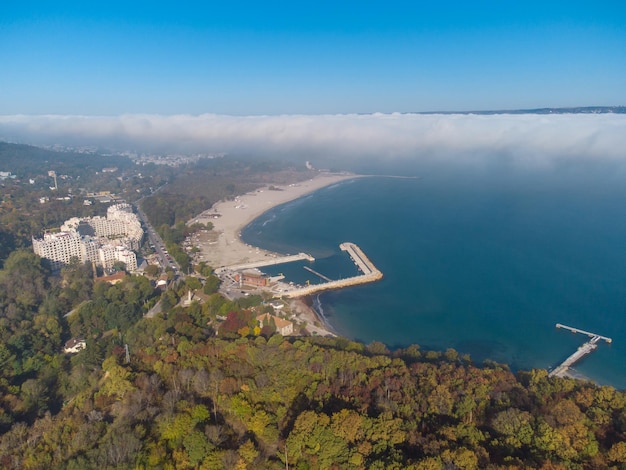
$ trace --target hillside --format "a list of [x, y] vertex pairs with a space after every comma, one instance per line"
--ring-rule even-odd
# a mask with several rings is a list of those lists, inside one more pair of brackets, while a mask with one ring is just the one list
[[[0, 415], [0, 465], [6, 469], [65, 468], [286, 468], [394, 468], [607, 468], [626, 464], [626, 395], [612, 388], [547, 376], [545, 369], [512, 374], [505, 366], [490, 364], [479, 367], [450, 349], [444, 353], [421, 351], [417, 345], [391, 353], [380, 343], [365, 345], [340, 338], [255, 336], [259, 329], [244, 328], [228, 337], [216, 336], [217, 315], [257, 308], [229, 302], [214, 293], [203, 305], [176, 306], [187, 290], [183, 283], [165, 292], [168, 307], [164, 315], [149, 320], [141, 316], [159, 297], [143, 276], [129, 276], [120, 284], [93, 283], [78, 265], [65, 270], [60, 281], [49, 276], [31, 253], [14, 252], [0, 273], [1, 340]], [[87, 349], [71, 357], [61, 353], [61, 346], [70, 336], [87, 338]], [[63, 313], [79, 306], [69, 318]], [[130, 347], [128, 363], [124, 345]]]

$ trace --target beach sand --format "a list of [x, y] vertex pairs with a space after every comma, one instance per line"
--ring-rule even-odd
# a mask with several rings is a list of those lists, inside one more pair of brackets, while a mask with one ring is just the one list
[[264, 260], [269, 256], [275, 256], [276, 254], [243, 243], [240, 238], [240, 233], [242, 229], [265, 212], [276, 206], [301, 197], [322, 188], [344, 180], [356, 178], [356, 174], [317, 173], [312, 179], [285, 186], [273, 186], [279, 190], [265, 187], [238, 197], [233, 200], [219, 202], [191, 221], [201, 223], [212, 222], [213, 230], [199, 239], [198, 247], [201, 251], [198, 258], [214, 268]]
[[[213, 223], [213, 230], [198, 234], [194, 244], [200, 249], [197, 260], [204, 261], [215, 269], [221, 267], [261, 261], [278, 255], [243, 243], [240, 238], [241, 230], [255, 219], [272, 208], [298, 198], [322, 188], [346, 180], [355, 178], [360, 175], [344, 173], [317, 173], [311, 179], [289, 185], [265, 187], [228, 201], [221, 201], [189, 222]], [[295, 298], [289, 302], [290, 309], [299, 319], [307, 324], [307, 330], [313, 334], [336, 336], [326, 326], [323, 319], [319, 318], [314, 310], [301, 300]]]

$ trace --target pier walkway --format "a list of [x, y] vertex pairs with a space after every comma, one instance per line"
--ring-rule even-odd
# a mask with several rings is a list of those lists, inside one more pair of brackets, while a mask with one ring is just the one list
[[601, 340], [611, 343], [612, 339], [607, 337], [558, 323], [557, 322], [556, 327], [566, 329], [574, 333], [580, 333], [591, 337], [591, 339], [582, 345], [561, 364], [549, 373], [549, 377], [565, 377], [570, 367], [587, 355], [594, 351], [598, 347], [597, 343]]
[[304, 266], [304, 269], [316, 275], [322, 279], [329, 282], [333, 280], [307, 266]]
[[256, 268], [281, 264], [303, 260], [313, 262], [316, 260], [311, 255], [304, 253], [299, 253], [297, 254], [277, 257], [261, 261], [221, 267], [216, 270], [216, 274], [220, 274], [226, 271], [237, 271]]
[[612, 343], [612, 339], [604, 336], [598, 335], [594, 333], [588, 332], [587, 331], [572, 327], [558, 323], [557, 322], [556, 327], [557, 328], [561, 328], [566, 329], [574, 333], [580, 333], [588, 336], [592, 338], [596, 337], [605, 341], [608, 343]]

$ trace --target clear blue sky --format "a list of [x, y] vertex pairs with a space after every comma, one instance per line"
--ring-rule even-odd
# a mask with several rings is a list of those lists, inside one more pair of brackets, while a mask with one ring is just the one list
[[308, 114], [470, 110], [599, 105], [626, 105], [626, 1], [406, 1], [369, 1], [251, 2], [240, 1], [172, 2], [88, 2], [4, 0], [0, 8], [0, 114], [58, 114], [115, 115], [124, 113]]

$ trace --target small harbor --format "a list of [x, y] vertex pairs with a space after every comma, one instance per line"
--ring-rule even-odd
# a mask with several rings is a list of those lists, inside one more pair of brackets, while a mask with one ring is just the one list
[[304, 253], [277, 257], [261, 261], [229, 266], [217, 269], [216, 273], [226, 285], [227, 289], [241, 289], [245, 285], [271, 293], [274, 297], [295, 298], [301, 297], [328, 290], [341, 288], [373, 282], [382, 279], [383, 275], [356, 244], [349, 242], [340, 243], [340, 249], [348, 254], [360, 273], [355, 276], [334, 280], [316, 271], [310, 267], [304, 265], [305, 269], [318, 277], [324, 282], [317, 284], [309, 284], [305, 286], [283, 282], [284, 276], [269, 277], [258, 268], [304, 260], [311, 262], [316, 261], [311, 255]]
[[362, 273], [359, 275], [337, 280], [332, 280], [319, 284], [313, 284], [302, 287], [296, 287], [280, 293], [278, 295], [290, 298], [300, 297], [328, 290], [341, 288], [373, 282], [382, 279], [383, 275], [356, 244], [348, 242], [345, 242], [340, 245], [341, 250], [347, 252]]

